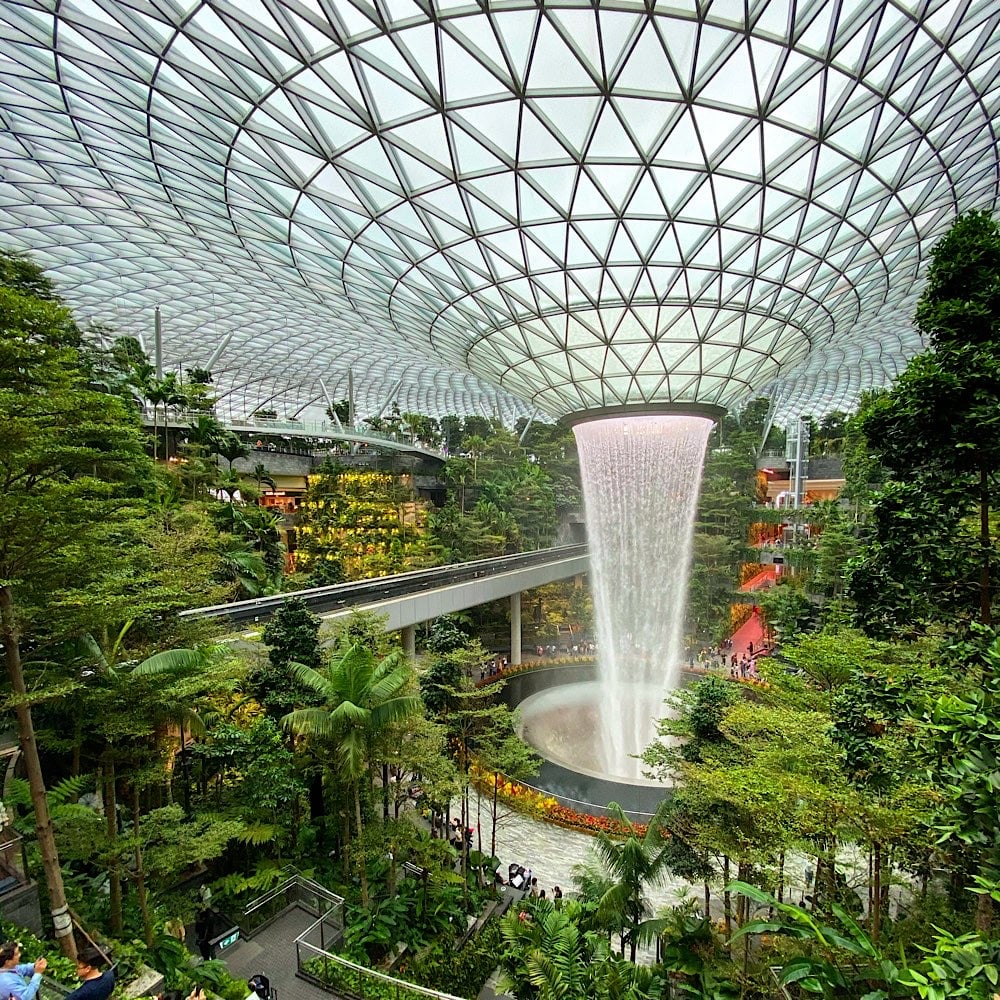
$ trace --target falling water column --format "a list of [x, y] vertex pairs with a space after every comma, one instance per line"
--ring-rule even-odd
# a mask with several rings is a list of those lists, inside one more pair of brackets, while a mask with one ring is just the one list
[[579, 420], [574, 425], [579, 450], [594, 597], [601, 695], [602, 758], [607, 775], [638, 775], [638, 765], [629, 759], [652, 741], [662, 698], [678, 684], [682, 655], [683, 628], [694, 519], [706, 443], [713, 421], [707, 416], [644, 414]]

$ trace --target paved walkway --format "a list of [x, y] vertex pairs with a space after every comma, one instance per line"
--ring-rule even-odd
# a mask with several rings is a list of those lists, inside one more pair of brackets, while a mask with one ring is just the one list
[[765, 567], [753, 577], [740, 586], [739, 591], [742, 593], [749, 593], [755, 591], [769, 588], [774, 585], [777, 579], [776, 566], [770, 565]]
[[759, 651], [763, 645], [764, 631], [761, 615], [757, 613], [752, 615], [732, 636], [732, 650], [730, 655], [734, 654], [740, 657], [749, 652], [749, 645], [752, 641], [754, 651]]
[[272, 986], [277, 992], [277, 1000], [329, 1000], [334, 995], [296, 976], [296, 960], [295, 939], [315, 921], [314, 917], [302, 909], [294, 908], [249, 940], [242, 940], [221, 955], [232, 975], [242, 978], [248, 978], [256, 973], [262, 973], [269, 977]]

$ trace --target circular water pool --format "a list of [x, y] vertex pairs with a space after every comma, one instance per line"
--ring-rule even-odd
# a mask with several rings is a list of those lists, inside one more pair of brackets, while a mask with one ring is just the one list
[[[590, 663], [570, 666], [540, 667], [511, 676], [504, 691], [507, 703], [521, 713], [521, 736], [543, 757], [539, 775], [528, 781], [580, 812], [604, 816], [608, 802], [617, 802], [633, 820], [643, 821], [649, 818], [672, 787], [669, 783], [642, 777], [642, 763], [625, 751], [609, 766], [604, 765], [601, 734], [605, 721], [606, 693], [596, 678], [596, 664]], [[643, 691], [636, 703], [635, 714], [648, 719], [663, 716], [662, 691]], [[626, 729], [618, 719], [611, 723]], [[636, 746], [634, 753], [640, 753], [643, 747]]]

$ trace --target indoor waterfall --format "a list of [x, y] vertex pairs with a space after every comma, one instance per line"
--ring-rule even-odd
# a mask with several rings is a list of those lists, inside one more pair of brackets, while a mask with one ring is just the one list
[[641, 774], [641, 763], [633, 759], [655, 738], [655, 720], [662, 712], [662, 699], [677, 685], [682, 664], [685, 603], [695, 513], [706, 443], [714, 421], [704, 417], [681, 415], [638, 415], [587, 420], [575, 425], [586, 514], [598, 652], [600, 750], [597, 757], [605, 774], [629, 777]]

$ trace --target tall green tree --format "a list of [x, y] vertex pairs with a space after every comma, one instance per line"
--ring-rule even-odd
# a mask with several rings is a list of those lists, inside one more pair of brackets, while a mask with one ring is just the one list
[[[322, 705], [296, 709], [284, 717], [282, 724], [295, 733], [332, 741], [335, 748], [338, 772], [351, 786], [354, 802], [356, 835], [362, 838], [364, 829], [361, 801], [361, 784], [367, 776], [370, 781], [376, 763], [381, 739], [391, 725], [421, 710], [421, 701], [415, 689], [412, 667], [404, 653], [397, 650], [379, 661], [369, 646], [358, 642], [330, 662], [328, 666], [318, 670], [303, 664], [293, 664], [292, 672], [295, 679], [321, 696]], [[369, 887], [364, 855], [360, 852], [361, 902], [367, 906], [369, 899]]]
[[[1000, 642], [998, 638], [986, 653], [987, 670], [980, 683], [970, 684], [965, 691], [942, 695], [933, 702], [925, 715], [922, 740], [931, 779], [942, 788], [943, 794], [936, 825], [942, 840], [969, 854], [980, 878], [993, 885], [1000, 883], [1000, 801], [996, 792], [1000, 786]], [[990, 892], [980, 892], [975, 924], [981, 933], [989, 934], [993, 923], [993, 900]]]
[[[51, 616], [67, 590], [81, 590], [88, 582], [110, 572], [117, 554], [110, 542], [117, 520], [135, 517], [135, 494], [148, 486], [150, 471], [142, 451], [140, 430], [121, 399], [89, 388], [75, 345], [78, 335], [70, 313], [51, 297], [37, 298], [39, 287], [48, 296], [50, 288], [42, 274], [27, 261], [4, 258], [4, 271], [15, 275], [16, 285], [0, 285], [0, 489], [0, 635], [35, 813], [36, 827], [57, 937], [68, 955], [75, 951], [36, 743], [22, 652], [22, 637], [37, 638], [39, 628], [52, 632]], [[65, 627], [80, 616], [79, 609], [66, 615]]]
[[[892, 480], [875, 502], [873, 546], [854, 568], [851, 589], [865, 627], [872, 631], [911, 628], [926, 628], [928, 618], [991, 624], [996, 559], [990, 525], [997, 475], [1000, 471], [1000, 265], [1000, 226], [986, 211], [963, 214], [933, 250], [926, 287], [916, 312], [916, 324], [931, 348], [913, 359], [890, 391], [874, 400], [864, 419], [863, 430]], [[925, 596], [921, 604], [914, 606], [914, 593]]]
[[322, 665], [322, 655], [319, 639], [320, 619], [309, 611], [305, 602], [298, 598], [288, 597], [265, 624], [262, 639], [268, 650], [268, 661], [252, 670], [247, 681], [249, 691], [273, 718], [280, 719], [296, 708], [319, 703], [320, 697], [313, 689], [298, 682], [291, 667], [294, 662], [318, 670]]

